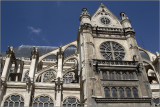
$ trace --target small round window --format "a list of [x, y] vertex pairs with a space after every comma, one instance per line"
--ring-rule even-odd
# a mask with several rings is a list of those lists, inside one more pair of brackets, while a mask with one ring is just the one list
[[117, 42], [107, 41], [109, 42], [105, 42], [100, 45], [100, 52], [103, 57], [107, 60], [120, 60], [124, 59], [125, 53], [124, 49], [123, 48], [120, 44], [116, 43]]
[[102, 24], [107, 25], [110, 23], [110, 19], [106, 17], [101, 17], [100, 20]]

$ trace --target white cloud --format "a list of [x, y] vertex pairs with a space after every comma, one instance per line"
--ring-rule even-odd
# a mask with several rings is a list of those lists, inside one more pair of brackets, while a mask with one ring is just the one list
[[39, 28], [35, 28], [31, 26], [28, 26], [28, 28], [31, 32], [32, 33], [37, 34], [38, 35], [42, 30]]

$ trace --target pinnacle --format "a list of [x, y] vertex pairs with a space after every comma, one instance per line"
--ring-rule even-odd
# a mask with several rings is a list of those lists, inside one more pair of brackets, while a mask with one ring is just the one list
[[102, 2], [100, 6], [103, 7], [104, 7], [104, 4]]

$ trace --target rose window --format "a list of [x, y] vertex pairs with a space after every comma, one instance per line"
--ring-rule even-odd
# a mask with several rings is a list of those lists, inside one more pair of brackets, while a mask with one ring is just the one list
[[124, 49], [123, 48], [120, 44], [116, 43], [117, 42], [107, 41], [109, 42], [105, 42], [101, 44], [100, 48], [100, 52], [103, 57], [107, 60], [120, 60], [124, 59], [125, 53]]

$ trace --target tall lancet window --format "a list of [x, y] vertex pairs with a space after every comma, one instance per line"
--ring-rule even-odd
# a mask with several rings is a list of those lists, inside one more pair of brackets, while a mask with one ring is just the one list
[[119, 92], [120, 98], [124, 98], [124, 92], [123, 88], [119, 88]]
[[66, 84], [72, 83], [74, 79], [74, 73], [73, 72], [70, 72], [66, 73], [63, 77], [63, 82]]
[[106, 87], [104, 90], [105, 92], [105, 96], [106, 98], [110, 98], [110, 89]]
[[113, 98], [117, 98], [117, 92], [116, 88], [112, 88], [112, 96]]
[[54, 73], [52, 72], [54, 71], [49, 71], [44, 74], [43, 82], [47, 82], [52, 81], [50, 80], [55, 78], [55, 77]]
[[138, 97], [138, 92], [137, 88], [133, 88], [133, 92], [134, 98], [138, 98], [139, 96]]
[[127, 98], [131, 98], [131, 89], [130, 88], [126, 88], [126, 92]]

